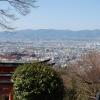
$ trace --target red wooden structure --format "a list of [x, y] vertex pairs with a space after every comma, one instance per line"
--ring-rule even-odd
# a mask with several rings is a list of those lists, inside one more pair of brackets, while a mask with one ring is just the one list
[[0, 100], [13, 100], [13, 83], [11, 81], [11, 77], [13, 72], [15, 71], [16, 67], [20, 65], [22, 63], [0, 63]]

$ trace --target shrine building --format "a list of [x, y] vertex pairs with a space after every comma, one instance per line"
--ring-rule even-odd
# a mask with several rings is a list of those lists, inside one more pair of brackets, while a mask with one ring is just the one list
[[11, 81], [11, 77], [13, 72], [15, 71], [16, 67], [17, 67], [23, 63], [0, 63], [0, 100], [13, 100], [13, 83]]

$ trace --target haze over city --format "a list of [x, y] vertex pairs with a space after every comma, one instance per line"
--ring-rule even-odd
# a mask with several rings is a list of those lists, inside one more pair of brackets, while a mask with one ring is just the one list
[[[99, 17], [100, 19], [100, 12], [99, 14], [100, 8], [100, 1], [98, 0], [47, 0], [39, 0], [32, 5], [36, 6], [30, 9], [24, 9], [25, 4], [21, 9], [18, 3], [18, 6], [20, 10], [16, 9], [16, 6], [13, 3], [12, 7], [9, 2], [1, 2], [0, 10], [1, 9], [5, 9], [8, 8], [12, 9], [15, 6], [15, 9], [11, 10], [13, 15], [14, 13], [18, 19], [19, 20], [10, 20], [11, 22], [6, 24], [9, 26], [15, 28], [14, 30], [7, 30], [7, 31], [1, 27], [0, 31], [0, 41], [1, 45], [0, 53], [4, 55], [5, 55], [8, 50], [8, 54], [12, 54], [12, 52], [17, 52], [14, 54], [19, 54], [21, 50], [22, 55], [24, 51], [28, 54], [31, 48], [32, 49], [32, 53], [36, 55], [35, 56], [38, 60], [40, 56], [41, 59], [47, 58], [49, 57], [52, 61], [56, 62], [56, 59], [58, 62], [63, 60], [66, 63], [67, 56], [72, 56], [70, 57], [76, 56], [73, 58], [77, 58], [84, 52], [93, 49], [99, 50], [100, 48], [100, 22]], [[29, 58], [28, 60], [34, 60], [34, 56], [32, 59], [29, 54]], [[26, 16], [22, 16], [24, 12], [25, 13], [26, 13], [29, 12]], [[64, 54], [66, 50], [66, 54], [68, 53], [65, 58]], [[2, 22], [3, 18], [1, 17], [0, 21]], [[22, 11], [22, 13], [21, 14], [18, 12]], [[19, 60], [22, 60], [21, 56]], [[63, 56], [64, 57], [61, 57], [61, 53]], [[27, 60], [27, 55], [26, 54], [26, 58]], [[30, 2], [26, 0], [28, 3]], [[16, 5], [16, 1], [14, 1], [15, 3]], [[3, 21], [6, 22], [6, 21], [7, 20]], [[36, 49], [40, 48], [39, 49], [39, 50]], [[28, 49], [27, 50], [27, 51], [24, 50]], [[2, 10], [1, 11], [2, 14]], [[2, 56], [1, 57], [2, 60]]]

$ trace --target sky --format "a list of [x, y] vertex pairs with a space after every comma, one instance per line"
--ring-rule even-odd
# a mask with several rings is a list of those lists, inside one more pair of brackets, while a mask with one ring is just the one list
[[[49, 29], [72, 30], [88, 30], [100, 29], [100, 0], [37, 0], [39, 1], [35, 3], [36, 6], [40, 6], [37, 8], [33, 8], [31, 9], [31, 13], [26, 16], [18, 16], [19, 20], [12, 22], [12, 25], [16, 27], [16, 29], [20, 30], [27, 29]], [[9, 4], [4, 4], [0, 7], [7, 7], [8, 5]]]

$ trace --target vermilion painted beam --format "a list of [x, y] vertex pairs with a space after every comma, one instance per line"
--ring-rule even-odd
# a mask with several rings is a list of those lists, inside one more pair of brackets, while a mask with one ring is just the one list
[[0, 73], [3, 72], [8, 72], [6, 73], [10, 72], [14, 72], [16, 68], [14, 67], [2, 67], [4, 66], [0, 67]]
[[5, 81], [3, 80], [10, 81], [11, 81], [11, 77], [0, 77], [0, 81]]
[[0, 96], [1, 95], [5, 94], [3, 95], [9, 95], [10, 91], [11, 93], [12, 88], [1, 88], [0, 92]]

